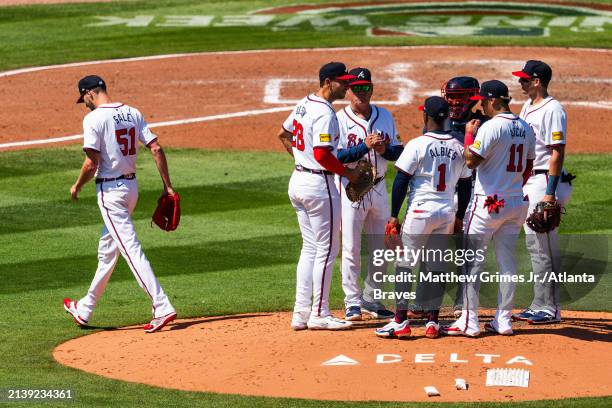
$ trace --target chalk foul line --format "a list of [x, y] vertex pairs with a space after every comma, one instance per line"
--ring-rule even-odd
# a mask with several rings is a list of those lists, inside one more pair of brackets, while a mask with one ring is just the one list
[[[150, 128], [155, 128], [175, 126], [196, 123], [235, 118], [261, 115], [265, 114], [289, 111], [293, 109], [293, 106], [283, 106], [264, 109], [237, 112], [222, 114], [199, 117], [152, 123], [148, 124]], [[24, 141], [5, 143], [0, 145], [0, 149], [7, 148], [56, 143], [81, 139], [84, 136], [81, 134], [52, 138]]]

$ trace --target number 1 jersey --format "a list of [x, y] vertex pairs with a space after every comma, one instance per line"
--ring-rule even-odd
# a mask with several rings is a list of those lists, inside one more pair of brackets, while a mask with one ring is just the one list
[[449, 134], [438, 132], [428, 132], [423, 135], [409, 141], [394, 166], [399, 170], [411, 175], [408, 203], [417, 200], [454, 200], [455, 188], [459, 178], [471, 178], [471, 171], [467, 168], [463, 153], [463, 145]]
[[83, 121], [84, 139], [83, 147], [95, 150], [100, 153], [100, 161], [96, 176], [102, 178], [114, 178], [124, 175], [135, 173], [138, 147], [137, 142], [139, 141], [147, 146], [156, 139], [155, 135], [150, 131], [140, 112], [136, 109], [121, 103], [110, 103], [101, 105], [85, 116]]

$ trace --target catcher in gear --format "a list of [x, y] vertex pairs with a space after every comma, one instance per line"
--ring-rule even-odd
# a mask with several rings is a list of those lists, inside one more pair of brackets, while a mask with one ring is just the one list
[[482, 125], [488, 118], [479, 110], [473, 111], [477, 102], [469, 99], [479, 93], [480, 87], [478, 80], [472, 77], [466, 76], [460, 76], [452, 78], [445, 82], [441, 89], [441, 96], [449, 103], [449, 123], [451, 135], [463, 143], [466, 124], [473, 119], [478, 119]]

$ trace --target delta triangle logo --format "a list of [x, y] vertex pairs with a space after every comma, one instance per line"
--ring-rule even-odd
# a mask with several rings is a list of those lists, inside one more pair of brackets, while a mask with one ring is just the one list
[[357, 365], [360, 363], [359, 362], [341, 354], [329, 360], [322, 363], [323, 366], [331, 366], [352, 365]]

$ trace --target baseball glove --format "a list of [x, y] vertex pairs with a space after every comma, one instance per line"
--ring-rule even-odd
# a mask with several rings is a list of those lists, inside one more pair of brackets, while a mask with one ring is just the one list
[[559, 205], [556, 201], [550, 202], [542, 201], [537, 204], [533, 211], [528, 217], [526, 221], [527, 225], [534, 231], [538, 233], [545, 233], [553, 230], [560, 225], [561, 218], [561, 214], [564, 213], [564, 208]]
[[158, 199], [158, 204], [152, 217], [152, 224], [154, 223], [160, 228], [165, 231], [173, 231], [178, 227], [180, 220], [180, 199], [179, 194], [175, 192], [172, 196], [165, 193]]
[[401, 238], [399, 234], [400, 233], [401, 225], [398, 223], [387, 222], [385, 229], [385, 239], [384, 237], [385, 246], [389, 249], [394, 249], [402, 244]]
[[362, 159], [357, 162], [356, 168], [359, 172], [360, 176], [358, 182], [349, 182], [346, 187], [346, 193], [348, 198], [353, 202], [360, 202], [366, 194], [372, 189], [376, 182], [376, 170], [371, 162]]

